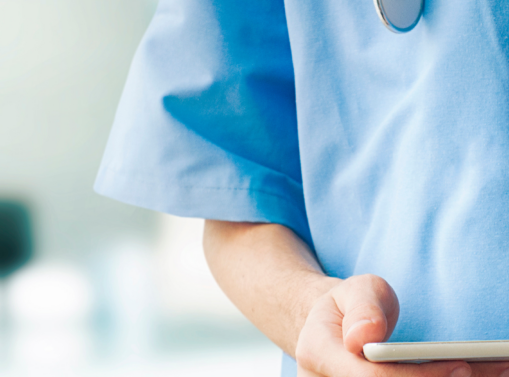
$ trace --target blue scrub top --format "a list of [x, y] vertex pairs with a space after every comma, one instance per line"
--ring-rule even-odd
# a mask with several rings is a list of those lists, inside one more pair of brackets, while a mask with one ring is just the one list
[[[134, 59], [95, 187], [99, 193], [136, 205], [177, 215], [236, 221], [274, 222], [289, 226], [312, 246], [327, 275], [343, 278], [371, 272], [388, 280], [400, 299], [401, 315], [391, 341], [509, 339], [509, 170], [509, 2], [501, 0], [426, 0], [424, 15], [417, 27], [407, 34], [393, 34], [378, 20], [372, 0], [256, 0], [162, 0]], [[286, 356], [283, 365], [283, 376], [295, 376], [295, 362]]]

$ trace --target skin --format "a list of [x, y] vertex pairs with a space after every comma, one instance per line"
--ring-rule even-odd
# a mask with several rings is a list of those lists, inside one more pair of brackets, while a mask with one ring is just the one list
[[204, 250], [210, 268], [219, 285], [239, 309], [263, 332], [276, 344], [297, 361], [299, 377], [439, 377], [443, 376], [464, 377], [509, 377], [509, 363], [494, 363], [436, 362], [417, 365], [411, 364], [372, 363], [365, 360], [361, 353], [363, 345], [370, 342], [381, 342], [389, 338], [396, 324], [399, 313], [399, 305], [395, 292], [385, 280], [373, 275], [355, 276], [344, 280], [328, 277], [323, 272], [306, 244], [288, 228], [275, 224], [238, 223], [207, 220], [204, 233]]

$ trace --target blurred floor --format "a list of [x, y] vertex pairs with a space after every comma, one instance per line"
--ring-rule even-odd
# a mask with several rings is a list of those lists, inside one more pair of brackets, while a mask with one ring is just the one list
[[156, 377], [160, 376], [169, 377], [272, 377], [279, 376], [280, 353], [275, 349], [258, 349], [254, 348], [238, 351], [226, 350], [204, 355], [189, 354], [184, 356], [177, 362], [158, 361], [154, 360], [132, 365], [128, 363], [113, 364], [91, 367], [85, 367], [79, 370], [60, 371], [40, 369], [36, 371], [21, 367], [5, 369], [1, 369], [2, 376], [9, 377], [18, 377], [23, 376], [32, 377], [57, 377], [62, 376], [85, 377], [141, 377], [149, 376]]
[[0, 338], [0, 375], [7, 376], [179, 376], [262, 376], [279, 376], [281, 351], [267, 340], [229, 301], [216, 284], [207, 267], [201, 247], [203, 220], [178, 218], [167, 215], [160, 215], [159, 235], [153, 247], [135, 240], [123, 239], [120, 243], [98, 253], [91, 253], [89, 264], [58, 260], [35, 261], [13, 275], [3, 286], [2, 307], [5, 319]]

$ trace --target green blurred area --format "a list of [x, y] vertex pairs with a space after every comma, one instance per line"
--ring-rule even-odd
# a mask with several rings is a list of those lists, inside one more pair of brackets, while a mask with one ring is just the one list
[[31, 256], [33, 248], [32, 232], [32, 228], [29, 210], [27, 206], [20, 202], [4, 201], [0, 201], [0, 278], [8, 276], [27, 262]]

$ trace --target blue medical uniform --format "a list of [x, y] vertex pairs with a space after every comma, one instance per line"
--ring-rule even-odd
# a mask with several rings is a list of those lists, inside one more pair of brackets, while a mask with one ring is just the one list
[[[393, 34], [379, 21], [371, 0], [256, 0], [163, 0], [135, 56], [95, 186], [99, 193], [136, 205], [177, 215], [236, 221], [274, 222], [290, 227], [312, 246], [326, 274], [342, 278], [371, 272], [388, 280], [399, 297], [402, 312], [391, 341], [509, 339], [509, 38], [509, 2], [501, 0], [427, 0], [423, 17], [413, 32], [401, 35]], [[295, 361], [285, 356], [282, 375], [295, 376]]]

